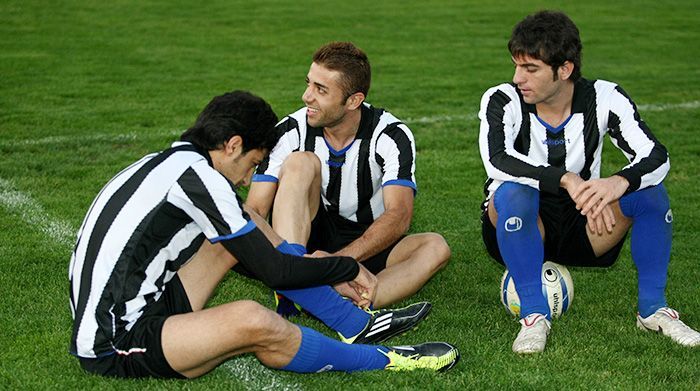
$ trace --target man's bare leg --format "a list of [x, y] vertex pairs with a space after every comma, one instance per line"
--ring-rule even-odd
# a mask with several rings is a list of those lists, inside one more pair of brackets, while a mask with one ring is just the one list
[[274, 210], [272, 216], [272, 225], [275, 231], [288, 242], [306, 245], [311, 232], [311, 223], [319, 208], [321, 183], [320, 168], [320, 162], [317, 156], [310, 152], [294, 152], [285, 161], [280, 172], [279, 183], [274, 203]]
[[401, 300], [414, 294], [439, 270], [446, 265], [451, 254], [449, 247], [445, 240], [441, 235], [434, 233], [421, 233], [408, 236], [401, 240], [390, 253], [387, 262], [386, 269], [377, 274], [378, 282], [378, 290], [374, 304], [374, 308], [381, 308]]
[[300, 346], [301, 334], [298, 328], [262, 306], [252, 301], [239, 301], [203, 310], [205, 304], [222, 278], [237, 261], [221, 244], [212, 244], [205, 241], [198, 252], [178, 273], [189, 299], [194, 312], [172, 316], [165, 321], [162, 331], [161, 341], [165, 356], [172, 368], [187, 377], [196, 377], [208, 372], [228, 358], [234, 355], [253, 351], [262, 363], [271, 367], [280, 368], [289, 363]]

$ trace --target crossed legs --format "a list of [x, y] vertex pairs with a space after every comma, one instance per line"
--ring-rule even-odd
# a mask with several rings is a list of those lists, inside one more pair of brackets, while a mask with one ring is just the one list
[[[272, 216], [272, 224], [274, 229], [281, 237], [290, 242], [304, 245], [308, 242], [311, 231], [311, 224], [320, 207], [321, 163], [316, 155], [310, 152], [294, 152], [286, 159], [280, 172], [277, 192], [275, 198]], [[451, 253], [448, 245], [441, 235], [434, 233], [423, 233], [406, 236], [396, 245], [387, 258], [386, 269], [377, 274], [379, 284], [374, 307], [380, 308], [401, 300], [415, 293], [439, 270], [446, 265]]]

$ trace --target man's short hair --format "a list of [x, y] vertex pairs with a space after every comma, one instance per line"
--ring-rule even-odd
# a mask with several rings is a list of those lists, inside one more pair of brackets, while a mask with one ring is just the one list
[[371, 76], [371, 70], [368, 58], [363, 51], [350, 42], [332, 42], [323, 46], [316, 51], [313, 57], [313, 62], [323, 66], [328, 69], [340, 72], [341, 76], [341, 86], [345, 93], [346, 98], [355, 93], [361, 92], [367, 97], [370, 86]]
[[261, 98], [245, 91], [233, 91], [216, 97], [211, 100], [199, 115], [193, 126], [181, 135], [180, 140], [189, 142], [207, 151], [221, 148], [223, 144], [236, 134], [242, 138], [244, 152], [256, 149], [263, 149], [269, 151], [275, 146], [279, 138], [278, 133], [275, 128], [278, 118], [268, 103]]
[[508, 46], [509, 51], [514, 58], [525, 55], [538, 59], [551, 66], [556, 80], [558, 68], [567, 61], [572, 62], [575, 66], [570, 78], [575, 83], [581, 76], [581, 64], [582, 46], [578, 29], [572, 20], [562, 12], [545, 10], [526, 17], [514, 27]]

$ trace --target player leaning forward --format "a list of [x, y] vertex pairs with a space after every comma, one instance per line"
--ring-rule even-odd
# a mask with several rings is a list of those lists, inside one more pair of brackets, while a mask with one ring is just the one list
[[458, 358], [457, 350], [445, 342], [417, 345], [418, 351], [372, 345], [350, 345], [328, 338], [313, 330], [291, 324], [275, 313], [252, 301], [237, 301], [209, 308], [205, 304], [216, 286], [234, 265], [273, 288], [295, 288], [348, 282], [362, 295], [373, 299], [376, 289], [376, 278], [352, 258], [338, 256], [319, 258], [314, 261], [278, 252], [273, 246], [281, 241], [264, 221], [254, 222], [243, 210], [234, 186], [248, 183], [255, 167], [278, 141], [275, 125], [277, 117], [263, 100], [244, 92], [233, 92], [214, 98], [202, 112], [195, 123], [170, 149], [146, 156], [122, 171], [105, 186], [94, 201], [82, 225], [69, 268], [71, 303], [74, 325], [70, 350], [89, 372], [118, 377], [197, 377], [209, 371], [232, 356], [252, 352], [266, 366], [297, 372], [314, 372], [326, 370], [352, 371], [391, 368], [398, 369], [428, 368], [442, 370], [451, 367]]
[[[670, 168], [667, 150], [654, 136], [641, 118], [634, 103], [618, 85], [604, 80], [587, 80], [581, 77], [581, 44], [577, 27], [564, 13], [543, 11], [527, 17], [515, 27], [508, 45], [515, 68], [513, 82], [491, 88], [482, 97], [480, 113], [480, 151], [489, 179], [486, 184], [487, 198], [481, 224], [484, 241], [491, 256], [505, 264], [512, 274], [521, 302], [521, 329], [513, 344], [513, 351], [520, 353], [541, 352], [544, 348], [551, 325], [548, 305], [541, 288], [541, 267], [544, 259], [575, 266], [610, 266], [618, 257], [627, 232], [631, 228], [631, 251], [638, 273], [638, 327], [661, 332], [682, 345], [695, 346], [700, 344], [700, 334], [679, 321], [677, 312], [666, 305], [665, 290], [671, 245], [672, 215], [663, 181]], [[600, 178], [601, 152], [606, 132], [630, 162], [611, 177]]]

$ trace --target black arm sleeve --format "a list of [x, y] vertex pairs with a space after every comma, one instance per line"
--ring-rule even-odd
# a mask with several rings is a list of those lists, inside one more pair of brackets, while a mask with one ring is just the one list
[[330, 285], [355, 279], [359, 272], [359, 266], [353, 258], [336, 256], [312, 259], [284, 254], [276, 250], [259, 229], [255, 228], [250, 233], [220, 242], [238, 261], [243, 267], [234, 267], [234, 271], [240, 272], [246, 270], [242, 274], [259, 280], [269, 287], [275, 289], [295, 289], [323, 285]]

